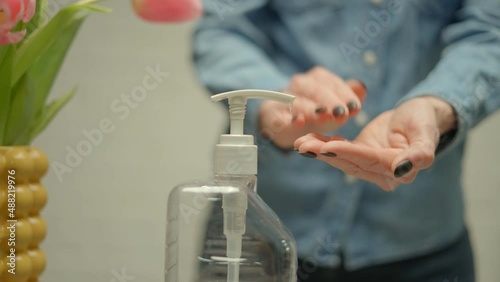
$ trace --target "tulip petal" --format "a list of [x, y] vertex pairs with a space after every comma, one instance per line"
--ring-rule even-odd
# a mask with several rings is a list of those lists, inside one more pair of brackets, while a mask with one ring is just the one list
[[0, 30], [2, 31], [9, 30], [15, 27], [22, 18], [22, 8], [23, 4], [18, 0], [3, 0], [5, 1], [0, 0], [0, 10], [2, 14], [0, 24]]
[[26, 34], [26, 30], [22, 30], [22, 31], [15, 32], [11, 32], [1, 33], [0, 36], [0, 45], [3, 45], [14, 44], [22, 40]]
[[24, 0], [24, 10], [23, 17], [22, 19], [25, 23], [30, 21], [34, 15], [36, 11], [36, 0]]
[[147, 21], [158, 22], [178, 22], [191, 20], [200, 17], [202, 12], [202, 6], [199, 0], [132, 0], [133, 7], [138, 16]]

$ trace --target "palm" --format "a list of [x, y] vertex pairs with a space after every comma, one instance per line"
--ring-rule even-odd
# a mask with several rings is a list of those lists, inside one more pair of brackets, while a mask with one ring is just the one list
[[[424, 169], [432, 164], [435, 145], [435, 138], [429, 138], [432, 132], [436, 130], [436, 119], [432, 108], [420, 101], [414, 101], [410, 103], [404, 104], [394, 110], [386, 111], [378, 116], [366, 126], [354, 140], [350, 141], [337, 137], [331, 138], [315, 134], [310, 134], [300, 138], [294, 143], [300, 152], [305, 151], [311, 152], [332, 153], [336, 156], [318, 155], [318, 158], [348, 174], [370, 181], [385, 189], [394, 189], [398, 184], [412, 182], [420, 169]], [[405, 163], [409, 166], [405, 168], [404, 174], [400, 174], [400, 165]], [[417, 167], [412, 170], [414, 163]]]
[[368, 124], [366, 126], [354, 140], [353, 143], [371, 150], [378, 151], [373, 153], [396, 155], [400, 153], [409, 146], [407, 135], [405, 131], [405, 126], [398, 122], [394, 122], [393, 120], [395, 116], [395, 111], [391, 110], [383, 113]]

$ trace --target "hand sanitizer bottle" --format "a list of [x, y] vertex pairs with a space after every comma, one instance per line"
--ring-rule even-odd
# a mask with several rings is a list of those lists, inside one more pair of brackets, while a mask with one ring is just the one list
[[296, 245], [292, 236], [276, 215], [256, 193], [257, 173], [257, 147], [254, 143], [253, 136], [243, 134], [247, 98], [264, 98], [291, 104], [295, 96], [277, 92], [258, 90], [239, 90], [211, 96], [213, 101], [228, 99], [231, 123], [230, 134], [222, 135], [215, 151], [215, 176], [212, 181], [191, 183], [180, 185], [173, 189], [168, 197], [167, 218], [166, 261], [165, 282], [172, 282], [258, 282], [296, 282], [297, 258]]

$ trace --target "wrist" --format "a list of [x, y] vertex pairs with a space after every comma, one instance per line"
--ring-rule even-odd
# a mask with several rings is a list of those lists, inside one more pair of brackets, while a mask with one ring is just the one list
[[436, 122], [441, 136], [454, 130], [457, 128], [457, 118], [456, 113], [453, 107], [449, 103], [444, 100], [434, 96], [425, 96], [421, 99], [424, 99], [431, 104], [434, 110], [436, 118]]

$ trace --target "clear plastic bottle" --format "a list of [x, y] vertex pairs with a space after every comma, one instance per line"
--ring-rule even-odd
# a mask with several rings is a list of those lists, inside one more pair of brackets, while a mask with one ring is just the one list
[[243, 135], [243, 117], [247, 98], [266, 98], [286, 102], [293, 100], [293, 96], [277, 92], [250, 90], [244, 90], [215, 95], [212, 100], [229, 99], [231, 118], [231, 134], [221, 136], [221, 143], [216, 148], [214, 181], [191, 183], [180, 185], [173, 189], [169, 195], [167, 215], [166, 267], [165, 282], [257, 282], [296, 282], [297, 255], [295, 241], [290, 233], [275, 214], [256, 193], [257, 148], [253, 143], [253, 136]]

